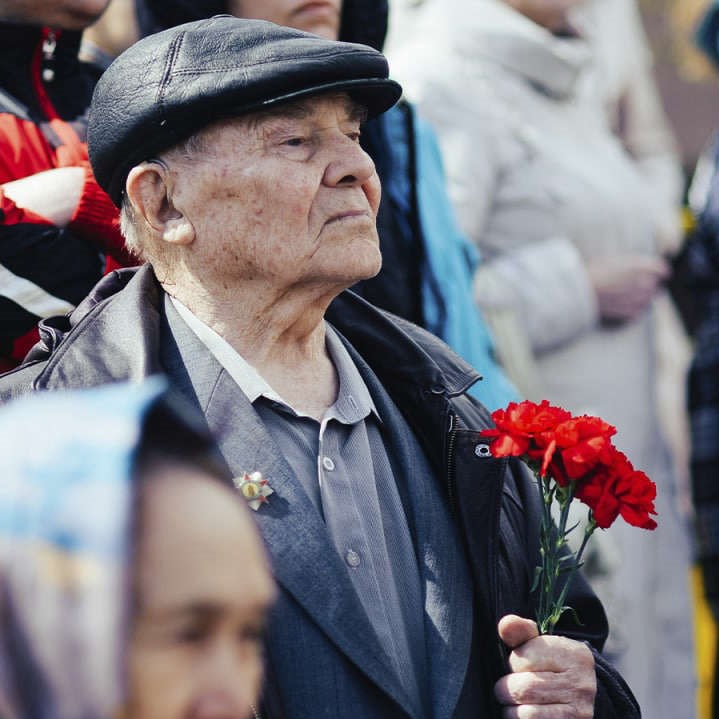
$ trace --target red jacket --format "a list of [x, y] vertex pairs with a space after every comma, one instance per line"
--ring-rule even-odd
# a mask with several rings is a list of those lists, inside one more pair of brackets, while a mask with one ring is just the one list
[[[95, 181], [89, 166], [85, 141], [86, 115], [97, 74], [95, 70], [77, 59], [80, 34], [0, 22], [0, 200], [0, 371], [15, 366], [37, 338], [36, 324], [40, 318], [68, 311], [84, 297], [103, 274], [107, 256], [114, 258], [118, 264], [129, 264], [119, 230], [117, 209]], [[4, 194], [2, 184], [44, 171], [67, 166], [82, 166], [86, 173], [81, 198], [67, 227], [57, 227], [46, 219], [17, 205]]]

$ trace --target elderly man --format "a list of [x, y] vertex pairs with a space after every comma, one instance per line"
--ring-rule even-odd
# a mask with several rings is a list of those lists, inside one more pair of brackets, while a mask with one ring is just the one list
[[[383, 266], [377, 275], [354, 284], [350, 289], [372, 303], [423, 327], [442, 339], [469, 364], [482, 369], [483, 381], [474, 384], [468, 391], [490, 410], [505, 406], [519, 396], [497, 363], [490, 332], [474, 300], [471, 286], [477, 260], [475, 249], [459, 231], [449, 200], [441, 155], [433, 131], [406, 101], [402, 100], [389, 110], [363, 123], [361, 145], [374, 161], [382, 186], [382, 196], [377, 216], [377, 225]], [[387, 0], [329, 0], [311, 4], [303, 0], [159, 0], [142, 0], [145, 12], [140, 23], [143, 34], [226, 12], [237, 17], [265, 20], [319, 35], [328, 39], [361, 43], [381, 50], [387, 29], [389, 10]]]
[[580, 579], [568, 598], [583, 622], [566, 621], [562, 636], [537, 637], [530, 586], [537, 557], [536, 491], [522, 468], [491, 457], [475, 431], [487, 425], [487, 414], [465, 391], [480, 377], [436, 338], [377, 309], [343, 289], [377, 272], [381, 264], [375, 221], [381, 191], [373, 165], [358, 143], [362, 120], [388, 109], [400, 96], [382, 55], [368, 47], [331, 41], [269, 23], [222, 16], [180, 26], [146, 38], [120, 56], [102, 78], [94, 96], [89, 125], [90, 156], [97, 179], [121, 208], [127, 241], [149, 264], [108, 276], [71, 316], [46, 323], [31, 362], [0, 380], [3, 394], [99, 384], [162, 372], [202, 410], [241, 491], [249, 499], [272, 560], [282, 594], [267, 628], [268, 677], [263, 716], [354, 718], [578, 717], [638, 717], [632, 693], [598, 654], [607, 629], [601, 605]]

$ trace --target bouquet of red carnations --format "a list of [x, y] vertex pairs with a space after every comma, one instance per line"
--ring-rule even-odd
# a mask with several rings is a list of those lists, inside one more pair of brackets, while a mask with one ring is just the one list
[[[574, 575], [582, 565], [582, 556], [588, 540], [596, 528], [606, 529], [620, 516], [631, 525], [650, 530], [656, 528], [654, 501], [656, 496], [656, 486], [643, 472], [636, 470], [626, 456], [614, 447], [611, 440], [617, 429], [596, 416], [576, 416], [544, 400], [538, 404], [528, 401], [509, 404], [507, 408], [495, 411], [491, 416], [497, 428], [482, 431], [481, 436], [491, 440], [490, 449], [494, 457], [516, 456], [524, 460], [535, 475], [543, 509], [540, 531], [540, 548], [541, 564], [536, 569], [533, 590], [539, 590], [537, 621], [540, 633], [551, 634], [563, 613], [571, 608], [564, 605], [566, 594]], [[580, 547], [576, 555], [568, 551], [568, 536], [578, 525], [567, 527], [570, 504], [575, 498], [588, 506], [588, 517]]]

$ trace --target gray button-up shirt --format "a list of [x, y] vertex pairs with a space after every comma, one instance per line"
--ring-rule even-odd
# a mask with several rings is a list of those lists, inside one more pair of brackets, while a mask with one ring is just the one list
[[426, 706], [427, 666], [425, 653], [423, 599], [417, 563], [405, 513], [396, 485], [391, 459], [384, 441], [381, 421], [366, 385], [339, 337], [328, 324], [326, 335], [327, 348], [338, 375], [339, 389], [336, 401], [326, 411], [320, 422], [289, 405], [221, 338], [177, 301], [172, 300], [180, 314], [236, 381], [250, 400], [307, 493], [323, 517], [333, 544], [345, 563], [351, 580], [363, 607], [408, 694], [418, 708]]

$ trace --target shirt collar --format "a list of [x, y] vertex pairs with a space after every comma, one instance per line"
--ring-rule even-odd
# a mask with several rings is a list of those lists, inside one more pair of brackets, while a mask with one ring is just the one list
[[359, 371], [338, 334], [329, 323], [325, 323], [327, 350], [338, 374], [339, 390], [336, 401], [328, 410], [332, 417], [346, 424], [353, 424], [365, 418], [371, 413], [380, 419], [370, 393]]
[[[230, 375], [252, 404], [261, 397], [290, 409], [296, 416], [303, 417], [307, 415], [291, 406], [270, 386], [257, 370], [250, 364], [220, 335], [196, 316], [179, 299], [167, 295], [180, 316]], [[339, 388], [338, 396], [334, 404], [328, 408], [324, 419], [335, 419], [345, 424], [353, 424], [365, 418], [371, 413], [380, 418], [367, 386], [339, 336], [332, 326], [325, 322], [327, 350], [338, 374]]]

